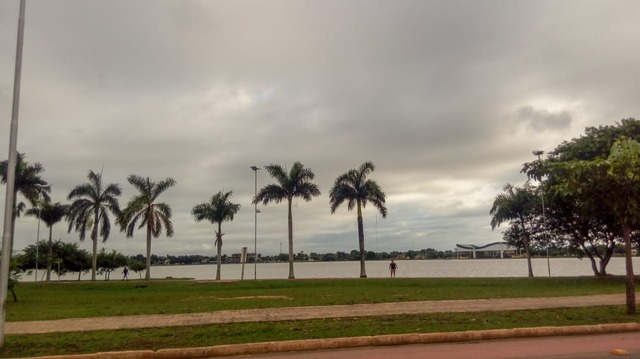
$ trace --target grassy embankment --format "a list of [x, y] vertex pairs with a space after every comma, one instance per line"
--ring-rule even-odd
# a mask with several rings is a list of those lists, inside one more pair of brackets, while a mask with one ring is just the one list
[[[17, 288], [19, 303], [8, 302], [7, 321], [47, 320], [52, 319], [147, 314], [167, 314], [256, 308], [391, 302], [402, 301], [561, 296], [613, 293], [624, 293], [624, 278], [513, 278], [491, 279], [452, 278], [432, 279], [356, 279], [240, 281], [231, 282], [157, 281], [123, 281], [68, 283], [21, 283]], [[626, 316], [624, 306], [587, 308], [469, 313], [447, 313], [374, 317], [207, 325], [203, 326], [33, 335], [10, 335], [5, 338], [5, 345], [0, 351], [0, 357], [9, 357], [85, 353], [114, 350], [209, 346], [223, 344], [299, 339], [409, 333], [420, 333], [543, 326], [574, 325], [640, 321], [640, 316]]]

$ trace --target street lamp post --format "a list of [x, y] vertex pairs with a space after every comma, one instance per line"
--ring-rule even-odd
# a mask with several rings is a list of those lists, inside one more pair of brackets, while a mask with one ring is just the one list
[[39, 202], [37, 206], [38, 216], [37, 230], [36, 243], [35, 264], [35, 280], [33, 281], [37, 282], [38, 278], [38, 270], [39, 250], [39, 242], [40, 226], [41, 218], [40, 220], [41, 214], [41, 207]]
[[[258, 212], [257, 205], [257, 200], [254, 204], [254, 280], [257, 280], [257, 216]], [[262, 169], [256, 166], [249, 166], [254, 172], [254, 200], [257, 195], [257, 171]]]
[[42, 207], [41, 209], [40, 197], [42, 194], [42, 189], [46, 187], [39, 184], [35, 184], [35, 186], [38, 190], [37, 215], [38, 219], [37, 228], [36, 247], [35, 262], [35, 280], [33, 281], [37, 282], [38, 278], [38, 271], [39, 251], [39, 237], [40, 233], [41, 211]]
[[0, 347], [4, 347], [5, 331], [6, 305], [6, 299], [8, 292], [9, 273], [13, 242], [13, 237], [12, 233], [14, 226], [12, 218], [15, 195], [14, 191], [15, 187], [15, 168], [17, 160], [17, 146], [18, 124], [19, 105], [21, 80], [22, 58], [24, 35], [26, 0], [21, 0], [19, 9], [18, 26], [14, 80], [13, 95], [12, 114], [9, 135], [9, 154], [7, 162], [7, 167], [5, 205], [5, 210], [3, 222], [2, 241], [2, 251], [0, 263]]
[[[543, 183], [540, 179], [541, 200], [542, 204], [542, 213], [543, 225], [544, 237], [546, 244], [546, 253], [548, 269], [548, 276], [551, 276], [550, 268], [549, 249], [549, 243], [547, 235], [546, 222], [545, 204], [544, 199], [544, 194]], [[532, 150], [533, 155], [537, 156], [540, 163], [541, 161], [541, 156], [545, 152], [541, 150]]]

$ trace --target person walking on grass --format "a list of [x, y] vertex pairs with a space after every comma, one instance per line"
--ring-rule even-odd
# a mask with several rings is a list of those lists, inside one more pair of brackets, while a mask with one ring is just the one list
[[125, 266], [122, 273], [123, 273], [123, 279], [121, 280], [128, 280], [128, 275], [129, 271], [127, 266]]
[[391, 278], [394, 278], [396, 273], [396, 268], [397, 270], [398, 266], [394, 261], [392, 258], [390, 265], [389, 263], [389, 267], [390, 273]]

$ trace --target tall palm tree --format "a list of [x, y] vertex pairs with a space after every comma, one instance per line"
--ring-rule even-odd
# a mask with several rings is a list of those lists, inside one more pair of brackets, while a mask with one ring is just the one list
[[87, 177], [90, 182], [78, 185], [69, 193], [68, 200], [73, 201], [68, 208], [66, 219], [69, 224], [68, 232], [73, 229], [78, 232], [80, 241], [84, 241], [87, 231], [91, 230], [92, 250], [92, 281], [96, 281], [97, 259], [97, 241], [100, 236], [104, 244], [110, 235], [111, 224], [109, 213], [117, 217], [120, 213], [120, 209], [117, 197], [121, 196], [121, 187], [117, 184], [109, 184], [105, 187], [102, 181], [102, 173], [96, 173], [90, 170]]
[[344, 202], [347, 202], [347, 209], [352, 210], [355, 206], [357, 210], [358, 238], [360, 256], [361, 278], [366, 278], [365, 259], [364, 231], [363, 226], [362, 210], [369, 202], [378, 209], [383, 218], [386, 218], [387, 213], [387, 209], [385, 205], [386, 195], [375, 181], [367, 179], [367, 175], [374, 171], [375, 167], [372, 162], [365, 162], [357, 169], [352, 169], [338, 177], [330, 191], [330, 204], [331, 214], [335, 213], [336, 209]]
[[139, 194], [133, 197], [122, 212], [118, 220], [122, 231], [126, 233], [127, 237], [133, 237], [134, 232], [138, 223], [137, 230], [146, 226], [146, 272], [145, 279], [150, 279], [151, 256], [151, 239], [159, 237], [162, 232], [164, 226], [167, 237], [172, 237], [174, 232], [172, 223], [170, 219], [172, 212], [170, 206], [165, 203], [156, 203], [157, 198], [166, 190], [177, 183], [171, 177], [157, 183], [150, 180], [149, 177], [145, 178], [132, 174], [127, 179], [129, 183], [139, 191]]
[[518, 232], [522, 234], [522, 243], [527, 254], [528, 276], [533, 277], [530, 248], [530, 234], [526, 225], [532, 218], [536, 211], [537, 205], [537, 198], [534, 192], [527, 182], [524, 187], [519, 188], [507, 183], [503, 188], [503, 193], [498, 194], [495, 198], [491, 209], [489, 213], [493, 216], [491, 220], [491, 224], [492, 230], [499, 226], [502, 222], [512, 222], [517, 226]]
[[52, 229], [53, 225], [61, 221], [67, 213], [68, 205], [63, 205], [58, 202], [52, 204], [50, 201], [46, 201], [42, 204], [38, 204], [39, 208], [32, 208], [27, 211], [27, 215], [35, 216], [35, 217], [44, 222], [49, 229], [49, 235], [47, 249], [47, 267], [46, 282], [50, 281], [50, 276], [52, 268], [53, 247], [52, 236]]
[[[49, 194], [50, 190], [48, 183], [41, 178], [41, 174], [44, 170], [43, 166], [39, 163], [35, 163], [31, 164], [25, 161], [25, 154], [18, 153], [16, 159], [16, 167], [14, 183], [14, 191], [12, 221], [12, 238], [14, 238], [15, 226], [15, 222], [20, 213], [25, 207], [24, 203], [17, 204], [17, 194], [19, 193], [33, 205], [42, 197], [45, 200], [50, 200]], [[0, 162], [0, 181], [6, 184], [8, 173], [8, 160]]]
[[230, 202], [229, 198], [232, 194], [232, 191], [224, 193], [220, 192], [211, 197], [210, 201], [196, 205], [192, 210], [192, 214], [195, 218], [196, 221], [207, 220], [214, 224], [217, 224], [217, 230], [215, 230], [216, 238], [215, 243], [217, 250], [217, 265], [216, 280], [221, 280], [221, 259], [222, 237], [224, 234], [221, 230], [221, 224], [225, 221], [233, 221], [235, 215], [240, 209], [241, 205]]
[[289, 173], [286, 172], [282, 166], [273, 164], [265, 166], [265, 170], [277, 181], [277, 184], [271, 184], [264, 187], [258, 192], [252, 202], [254, 204], [261, 202], [265, 205], [271, 202], [279, 203], [284, 200], [287, 200], [288, 206], [288, 235], [289, 257], [289, 279], [294, 279], [293, 254], [293, 231], [292, 208], [292, 199], [298, 196], [308, 202], [312, 200], [312, 197], [320, 195], [320, 191], [317, 186], [311, 182], [315, 176], [311, 169], [306, 168], [299, 162], [295, 162]]

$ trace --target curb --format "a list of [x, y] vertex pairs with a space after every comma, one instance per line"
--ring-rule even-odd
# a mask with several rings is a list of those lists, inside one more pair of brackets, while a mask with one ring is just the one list
[[299, 340], [223, 345], [195, 348], [179, 348], [154, 350], [126, 351], [108, 352], [88, 354], [30, 357], [34, 359], [147, 359], [193, 359], [281, 352], [364, 347], [369, 346], [387, 346], [417, 344], [448, 343], [471, 341], [537, 337], [604, 334], [640, 331], [640, 323], [620, 323], [616, 324], [587, 325], [558, 327], [541, 327], [506, 329], [486, 330], [442, 333], [421, 333], [323, 339]]

